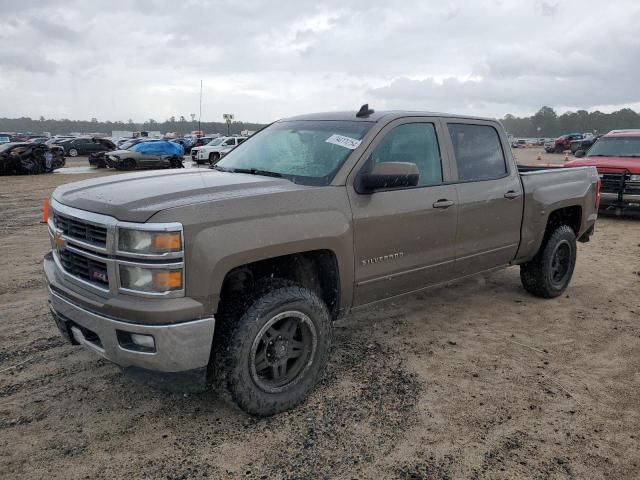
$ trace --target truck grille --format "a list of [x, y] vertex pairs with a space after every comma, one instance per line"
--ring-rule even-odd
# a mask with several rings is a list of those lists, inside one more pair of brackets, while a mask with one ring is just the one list
[[601, 179], [602, 185], [601, 190], [602, 192], [611, 193], [616, 193], [620, 192], [624, 185], [625, 176], [624, 172], [617, 173], [601, 173]]
[[68, 249], [61, 249], [58, 253], [63, 268], [70, 274], [81, 279], [103, 288], [109, 286], [109, 281], [106, 263], [91, 259]]
[[66, 236], [90, 243], [102, 247], [106, 247], [107, 229], [103, 226], [99, 226], [77, 219], [61, 215], [57, 213], [54, 216], [54, 220], [56, 228], [60, 229]]

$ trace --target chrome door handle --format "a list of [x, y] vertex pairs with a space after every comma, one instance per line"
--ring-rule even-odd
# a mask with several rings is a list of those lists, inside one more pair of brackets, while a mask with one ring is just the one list
[[515, 191], [509, 191], [504, 194], [504, 198], [509, 199], [514, 199], [519, 197], [520, 195], [521, 194]]
[[433, 203], [433, 208], [438, 208], [445, 209], [450, 207], [454, 205], [454, 201], [449, 200], [445, 199], [441, 199]]

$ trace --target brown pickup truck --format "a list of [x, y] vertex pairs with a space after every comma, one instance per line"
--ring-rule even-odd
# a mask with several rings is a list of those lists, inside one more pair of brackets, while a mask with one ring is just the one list
[[576, 241], [588, 241], [594, 230], [599, 196], [597, 171], [594, 167], [519, 172], [502, 126], [495, 120], [419, 112], [374, 112], [364, 105], [360, 111], [309, 115], [277, 121], [254, 135], [210, 169], [125, 174], [64, 185], [53, 192], [48, 224], [52, 249], [43, 260], [53, 316], [64, 337], [145, 378], [158, 377], [174, 388], [214, 383], [225, 387], [239, 406], [252, 414], [267, 415], [288, 409], [302, 401], [322, 376], [330, 354], [333, 321], [354, 309], [461, 278], [519, 264], [522, 283], [531, 294], [548, 299], [562, 294], [571, 279], [576, 259]]

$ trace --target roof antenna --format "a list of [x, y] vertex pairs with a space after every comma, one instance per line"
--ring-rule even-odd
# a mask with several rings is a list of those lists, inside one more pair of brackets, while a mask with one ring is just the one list
[[365, 118], [374, 113], [375, 112], [373, 109], [369, 109], [369, 105], [367, 104], [363, 104], [360, 109], [356, 115], [356, 117], [361, 118]]

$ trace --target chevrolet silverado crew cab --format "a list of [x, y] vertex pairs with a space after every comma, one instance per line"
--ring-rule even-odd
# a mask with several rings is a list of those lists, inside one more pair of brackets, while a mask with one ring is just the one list
[[359, 111], [308, 115], [277, 121], [245, 141], [210, 169], [125, 174], [67, 184], [56, 189], [50, 200], [49, 229], [52, 249], [43, 259], [51, 310], [62, 336], [147, 379], [158, 377], [171, 386], [221, 385], [241, 408], [253, 414], [270, 415], [290, 408], [302, 401], [322, 376], [330, 354], [333, 321], [355, 309], [471, 275], [519, 264], [522, 285], [531, 294], [546, 298], [558, 297], [568, 286], [576, 260], [576, 241], [588, 241], [594, 230], [599, 197], [597, 172], [594, 167], [519, 172], [501, 123], [487, 119], [419, 112], [375, 112], [364, 105]]

